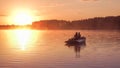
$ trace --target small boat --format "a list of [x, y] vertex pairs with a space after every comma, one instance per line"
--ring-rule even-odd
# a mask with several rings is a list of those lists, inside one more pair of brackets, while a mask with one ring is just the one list
[[67, 40], [66, 42], [65, 40], [65, 43], [70, 44], [84, 44], [86, 42], [86, 38], [84, 37], [80, 37], [82, 38], [76, 39], [72, 38]]
[[84, 37], [81, 37], [80, 33], [76, 33], [73, 38], [71, 38], [64, 42], [67, 44], [85, 44], [86, 42], [86, 37], [82, 36]]

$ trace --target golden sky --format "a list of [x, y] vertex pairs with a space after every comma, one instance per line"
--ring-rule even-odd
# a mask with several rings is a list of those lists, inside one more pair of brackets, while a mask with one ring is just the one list
[[35, 13], [36, 16], [41, 17], [40, 19], [58, 19], [71, 20], [75, 20], [89, 18], [93, 17], [110, 16], [115, 16], [120, 14], [120, 6], [119, 8], [120, 4], [119, 5], [120, 1], [120, 0], [0, 0], [0, 20], [3, 21], [4, 21], [4, 18], [8, 17], [14, 10], [19, 9], [27, 9], [31, 10], [31, 12]]

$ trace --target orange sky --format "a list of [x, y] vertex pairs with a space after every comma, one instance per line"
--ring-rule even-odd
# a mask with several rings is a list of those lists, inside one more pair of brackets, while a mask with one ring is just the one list
[[120, 4], [119, 5], [120, 1], [120, 0], [0, 0], [0, 18], [1, 22], [0, 24], [9, 24], [4, 22], [5, 18], [7, 18], [10, 14], [10, 13], [16, 9], [30, 9], [33, 13], [34, 11], [36, 16], [40, 16], [43, 19], [58, 19], [71, 20], [75, 20], [89, 18], [93, 17], [110, 16], [115, 16], [120, 14], [120, 6], [119, 8]]

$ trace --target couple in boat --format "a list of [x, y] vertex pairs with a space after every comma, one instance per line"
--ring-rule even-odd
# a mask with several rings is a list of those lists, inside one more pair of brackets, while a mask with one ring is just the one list
[[73, 38], [75, 39], [73, 40], [77, 40], [81, 38], [81, 36], [80, 32], [76, 32]]
[[85, 43], [86, 38], [81, 36], [80, 32], [76, 32], [73, 38], [68, 39], [66, 42], [66, 43], [71, 44], [81, 43]]

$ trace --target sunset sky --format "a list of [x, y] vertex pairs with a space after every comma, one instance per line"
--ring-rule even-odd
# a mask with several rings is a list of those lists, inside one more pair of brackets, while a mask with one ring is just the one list
[[17, 10], [22, 9], [26, 9], [31, 11], [35, 16], [41, 20], [42, 19], [58, 19], [62, 20], [60, 19], [69, 20], [75, 20], [88, 18], [95, 17], [111, 16], [115, 16], [120, 15], [120, 0], [0, 0], [0, 18], [1, 22], [0, 24], [7, 24], [9, 23], [5, 23], [5, 19], [9, 16], [17, 9]]

